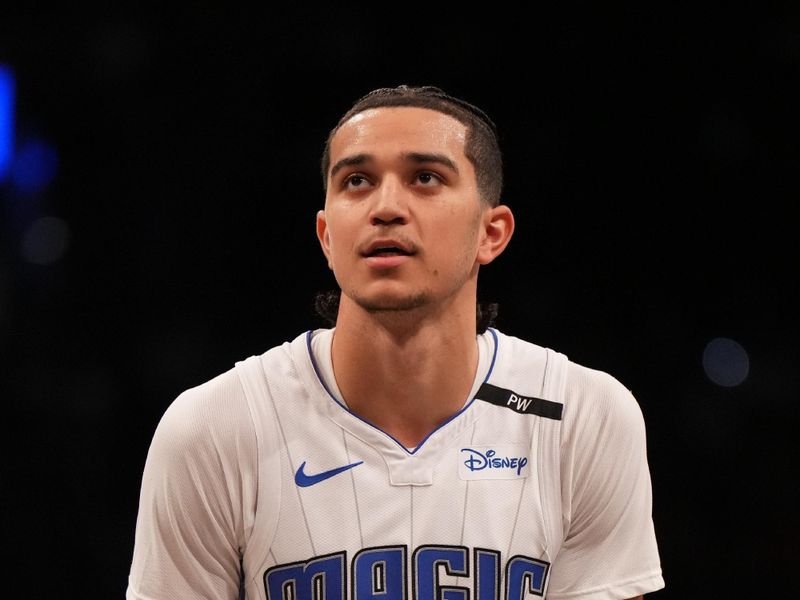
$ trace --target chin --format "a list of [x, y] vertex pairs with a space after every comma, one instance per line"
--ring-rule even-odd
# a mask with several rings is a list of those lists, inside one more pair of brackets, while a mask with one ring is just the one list
[[428, 292], [424, 291], [416, 294], [406, 295], [396, 295], [366, 296], [353, 295], [351, 297], [356, 304], [366, 311], [372, 313], [411, 311], [426, 306], [430, 301], [430, 296]]

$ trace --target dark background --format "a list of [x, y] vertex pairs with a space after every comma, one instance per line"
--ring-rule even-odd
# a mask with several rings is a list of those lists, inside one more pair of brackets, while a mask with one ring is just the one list
[[[0, 15], [0, 63], [13, 70], [16, 81], [16, 146], [44, 139], [58, 152], [57, 172], [49, 184], [34, 191], [19, 189], [9, 175], [0, 184], [0, 356], [2, 363], [2, 549], [10, 580], [30, 587], [31, 597], [122, 598], [131, 557], [141, 471], [158, 418], [178, 393], [232, 367], [233, 363], [323, 324], [312, 312], [313, 294], [334, 285], [314, 238], [314, 214], [324, 201], [318, 165], [326, 134], [354, 100], [374, 87], [433, 83], [484, 108], [497, 121], [506, 162], [505, 201], [517, 214], [517, 232], [507, 252], [481, 274], [480, 297], [500, 302], [499, 329], [567, 353], [575, 361], [612, 373], [635, 393], [647, 421], [655, 520], [667, 588], [654, 598], [730, 598], [786, 592], [798, 557], [797, 429], [798, 425], [797, 219], [789, 214], [798, 197], [800, 34], [797, 5], [771, 10], [633, 4], [589, 10], [573, 5], [532, 9], [530, 15], [461, 6], [384, 5], [317, 9], [166, 8], [150, 11], [36, 10]], [[706, 344], [719, 337], [735, 340], [749, 357], [748, 377], [737, 386], [717, 386], [703, 369]], [[736, 366], [737, 355], [721, 354], [715, 364], [724, 373]]]

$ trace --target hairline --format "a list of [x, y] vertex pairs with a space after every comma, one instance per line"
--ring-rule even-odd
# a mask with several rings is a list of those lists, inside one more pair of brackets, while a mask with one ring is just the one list
[[489, 207], [499, 206], [499, 198], [495, 200], [487, 198], [481, 188], [478, 176], [478, 165], [466, 151], [469, 145], [475, 129], [480, 124], [479, 120], [471, 120], [463, 110], [459, 110], [459, 104], [444, 100], [440, 106], [424, 106], [412, 103], [379, 105], [375, 106], [367, 106], [355, 112], [348, 111], [331, 131], [326, 141], [327, 161], [324, 185], [327, 192], [331, 168], [331, 150], [333, 139], [342, 127], [355, 117], [371, 110], [401, 108], [415, 108], [433, 111], [452, 118], [465, 127], [465, 134], [462, 151], [467, 160], [472, 164], [480, 202]]

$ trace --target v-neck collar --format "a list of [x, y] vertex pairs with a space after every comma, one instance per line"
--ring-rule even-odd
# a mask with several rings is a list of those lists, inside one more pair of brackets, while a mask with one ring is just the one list
[[[498, 335], [492, 328], [478, 338], [479, 348], [479, 362], [471, 391], [463, 407], [446, 421], [434, 429], [414, 449], [409, 449], [388, 433], [351, 411], [338, 397], [335, 381], [331, 382], [333, 372], [329, 345], [333, 334], [333, 329], [310, 331], [292, 341], [292, 353], [301, 376], [314, 401], [327, 416], [341, 427], [382, 454], [387, 463], [393, 485], [429, 485], [432, 481], [432, 472], [441, 451], [450, 447], [463, 432], [474, 423], [483, 411], [486, 403], [475, 403], [475, 395], [482, 384], [487, 382], [493, 371], [498, 351]], [[318, 357], [312, 350], [312, 340], [315, 335], [330, 336], [329, 340], [321, 339], [323, 350]]]

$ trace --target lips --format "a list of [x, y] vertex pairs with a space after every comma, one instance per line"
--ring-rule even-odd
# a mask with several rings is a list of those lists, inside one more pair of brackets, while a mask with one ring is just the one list
[[381, 257], [404, 256], [409, 256], [415, 254], [416, 250], [413, 244], [402, 240], [390, 239], [382, 239], [371, 242], [363, 247], [361, 254], [365, 257]]
[[414, 244], [402, 239], [381, 238], [370, 242], [364, 245], [361, 249], [361, 253], [370, 268], [379, 271], [390, 272], [394, 272], [394, 269], [409, 261], [416, 253], [417, 249]]

